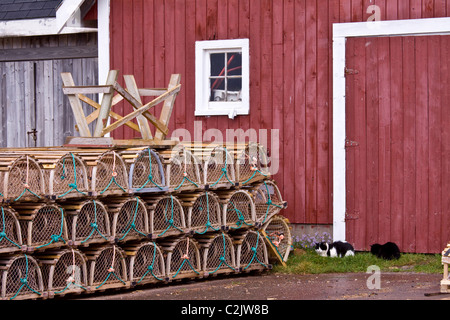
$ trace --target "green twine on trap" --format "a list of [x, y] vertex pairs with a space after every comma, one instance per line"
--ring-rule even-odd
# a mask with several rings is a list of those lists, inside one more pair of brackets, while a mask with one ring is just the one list
[[14, 296], [9, 299], [12, 300], [17, 297], [17, 296], [20, 292], [24, 286], [25, 286], [33, 292], [39, 295], [41, 295], [41, 293], [40, 293], [29, 286], [28, 281], [28, 273], [29, 269], [28, 264], [28, 258], [26, 254], [24, 254], [26, 262], [26, 269], [25, 276], [24, 278], [20, 278], [20, 281], [22, 284]]
[[167, 219], [167, 215], [166, 215], [168, 208], [168, 201], [164, 212], [165, 221], [169, 224], [167, 228], [160, 234], [157, 236], [161, 236], [163, 235], [172, 227], [173, 227], [179, 231], [182, 232], [182, 230], [176, 226], [174, 225], [174, 221], [173, 217], [174, 213], [174, 208], [173, 197], [174, 196], [170, 195], [171, 201], [171, 217], [168, 221]]
[[189, 252], [189, 238], [187, 238], [186, 252], [187, 253], [182, 256], [183, 261], [177, 271], [172, 277], [173, 278], [175, 278], [181, 270], [185, 262], [187, 261], [188, 264], [191, 269], [197, 274], [199, 274], [199, 272], [195, 270], [195, 269], [190, 262], [188, 254]]
[[63, 210], [64, 209], [60, 208], [61, 214], [61, 224], [59, 236], [55, 234], [50, 236], [51, 240], [51, 241], [46, 244], [36, 247], [36, 249], [38, 249], [49, 245], [55, 242], [57, 242], [61, 240], [66, 244], [66, 241], [62, 238], [62, 234], [64, 222], [64, 215]]
[[265, 223], [266, 220], [268, 215], [269, 210], [271, 205], [276, 207], [282, 209], [283, 207], [273, 203], [271, 199], [271, 198], [268, 187], [266, 181], [264, 181], [264, 185], [265, 185], [268, 197], [268, 201], [266, 202], [267, 206], [266, 212], [263, 219], [262, 223]]
[[116, 275], [114, 267], [115, 261], [115, 248], [113, 245], [113, 258], [112, 265], [108, 270], [108, 274], [104, 281], [98, 286], [95, 288], [98, 289], [104, 285], [111, 275], [111, 274], [114, 276], [125, 285], [126, 285], [126, 283]]
[[86, 291], [87, 289], [81, 285], [75, 282], [75, 265], [76, 267], [75, 258], [75, 254], [72, 248], [72, 256], [73, 260], [72, 269], [72, 275], [66, 280], [67, 284], [65, 288], [59, 291], [55, 291], [55, 294], [59, 294], [64, 292], [72, 286], [77, 286], [82, 289]]
[[226, 178], [233, 186], [234, 184], [228, 176], [227, 167], [227, 150], [228, 149], [224, 148], [225, 152], [225, 161], [224, 168], [221, 169], [222, 172], [220, 176], [215, 183], [212, 184], [211, 187], [214, 187], [222, 178], [225, 175]]
[[117, 182], [115, 178], [117, 176], [117, 172], [115, 171], [115, 167], [116, 155], [117, 154], [113, 153], [113, 161], [112, 176], [110, 180], [108, 185], [104, 188], [104, 190], [99, 193], [102, 194], [110, 187], [113, 182], [124, 192], [126, 192], [126, 190], [119, 184]]
[[251, 247], [251, 251], [253, 252], [253, 255], [249, 263], [244, 269], [245, 270], [249, 267], [255, 258], [256, 258], [256, 261], [265, 267], [268, 267], [265, 264], [260, 261], [259, 260], [257, 256], [257, 251], [260, 235], [261, 234], [257, 231], [256, 230], [258, 237], [257, 235], [257, 239], [255, 247]]
[[87, 241], [93, 234], [96, 230], [107, 242], [109, 240], [102, 234], [98, 228], [97, 219], [97, 209], [96, 202], [97, 201], [93, 200], [94, 206], [94, 223], [92, 223], [91, 222], [90, 227], [92, 227], [92, 231], [91, 232], [85, 240], [81, 241], [81, 243], [83, 243]]
[[209, 203], [209, 198], [207, 190], [205, 193], [206, 195], [206, 199], [207, 205], [206, 203], [207, 211], [207, 221], [205, 225], [205, 230], [203, 232], [199, 232], [195, 231], [195, 233], [199, 234], [203, 234], [207, 232], [208, 228], [210, 228], [214, 231], [218, 231], [220, 229], [218, 228], [216, 229], [211, 226], [210, 218]]
[[220, 268], [223, 263], [225, 263], [226, 266], [233, 270], [236, 270], [226, 262], [226, 243], [224, 234], [222, 232], [223, 244], [223, 253], [221, 257], [219, 258], [220, 262], [220, 263], [216, 269], [214, 271], [210, 272], [209, 273], [209, 274], [213, 274], [214, 273]]
[[149, 175], [147, 181], [139, 188], [135, 191], [139, 191], [142, 189], [150, 182], [151, 182], [161, 190], [163, 190], [164, 189], [160, 186], [154, 181], [153, 182], [152, 169], [152, 161], [150, 148], [147, 148], [148, 152], [149, 160]]
[[15, 245], [19, 248], [21, 248], [20, 245], [19, 245], [12, 240], [7, 237], [6, 232], [5, 216], [4, 209], [5, 208], [1, 207], [2, 215], [2, 220], [3, 224], [2, 231], [0, 234], [0, 241], [2, 241], [4, 239], [8, 240], [10, 242]]
[[[76, 165], [75, 158], [73, 153], [70, 153], [70, 154], [72, 158], [74, 170], [74, 183], [69, 183], [68, 186], [70, 188], [67, 192], [57, 197], [60, 198], [65, 196], [69, 193], [74, 190], [84, 195], [86, 195], [87, 194], [83, 192], [78, 189], [77, 182]], [[67, 158], [64, 158], [63, 161], [62, 166], [63, 164], [63, 173], [61, 177], [61, 181], [65, 179], [65, 159]]]
[[261, 174], [262, 176], [267, 177], [267, 175], [263, 173], [257, 168], [256, 163], [256, 159], [255, 162], [254, 162], [252, 167], [251, 167], [253, 171], [253, 173], [250, 178], [249, 177], [246, 181], [242, 182], [242, 184], [246, 184], [247, 183], [252, 179], [253, 179], [257, 172]]
[[231, 229], [238, 229], [244, 224], [248, 226], [252, 226], [252, 225], [245, 222], [245, 218], [243, 214], [235, 205], [231, 200], [230, 202], [234, 208], [230, 210], [230, 209], [227, 208], [227, 212], [228, 211], [234, 210], [236, 213], [238, 217], [238, 221], [236, 223], [237, 227], [234, 227], [230, 226]]
[[137, 283], [139, 284], [145, 277], [150, 271], [151, 273], [151, 275], [156, 279], [160, 281], [164, 280], [160, 278], [159, 278], [154, 274], [153, 269], [154, 271], [154, 266], [156, 255], [156, 246], [155, 242], [153, 242], [153, 246], [154, 248], [153, 253], [153, 257], [151, 265], [150, 264], [147, 268], [147, 270], [141, 278]]
[[[132, 229], [143, 236], [146, 237], [147, 235], [143, 233], [136, 229], [135, 222], [137, 211], [139, 204], [139, 199], [140, 198], [136, 197], [136, 205], [132, 220], [130, 220], [130, 225], [128, 229], [124, 235], [119, 239], [119, 241], [123, 240], [128, 234], [131, 230]], [[127, 225], [128, 227], [128, 222]]]
[[14, 201], [18, 201], [25, 193], [27, 191], [34, 195], [35, 196], [39, 198], [37, 199], [41, 199], [42, 198], [35, 193], [29, 189], [28, 179], [29, 175], [29, 159], [27, 155], [27, 163], [26, 176], [26, 180], [24, 184], [24, 189], [20, 195], [15, 199], [14, 200]]

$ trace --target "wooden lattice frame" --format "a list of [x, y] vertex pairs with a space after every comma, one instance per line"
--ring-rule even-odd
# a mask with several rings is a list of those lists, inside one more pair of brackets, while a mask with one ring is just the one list
[[[121, 126], [126, 125], [141, 134], [143, 139], [160, 141], [165, 139], [168, 133], [168, 126], [176, 96], [181, 87], [180, 81], [181, 77], [179, 74], [173, 74], [170, 79], [169, 84], [167, 89], [141, 89], [137, 86], [134, 76], [125, 74], [124, 78], [126, 85], [126, 90], [117, 82], [118, 74], [118, 70], [110, 70], [105, 85], [93, 86], [76, 86], [73, 80], [71, 73], [62, 73], [63, 91], [68, 97], [73, 111], [78, 129], [82, 137], [103, 137], [108, 133]], [[119, 115], [111, 111], [111, 107], [124, 99], [133, 106], [134, 111], [124, 116]], [[159, 120], [149, 112], [149, 109], [164, 101], [164, 103]], [[82, 101], [93, 107], [95, 111], [86, 117], [82, 107], [81, 101]], [[87, 97], [86, 94], [97, 94], [99, 93], [103, 94], [102, 100], [100, 104]], [[145, 104], [142, 104], [141, 96], [157, 96], [153, 100]], [[97, 119], [94, 132], [92, 133], [87, 125]], [[156, 129], [155, 136], [153, 137], [148, 120]], [[109, 116], [117, 121], [109, 125], [106, 125]], [[138, 125], [130, 121], [137, 118]]]

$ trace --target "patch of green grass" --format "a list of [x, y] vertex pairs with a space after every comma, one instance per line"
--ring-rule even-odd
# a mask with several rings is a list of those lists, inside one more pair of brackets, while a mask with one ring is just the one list
[[443, 268], [441, 261], [441, 255], [425, 254], [410, 254], [406, 253], [401, 255], [400, 259], [396, 260], [386, 260], [380, 259], [368, 252], [358, 252], [353, 256], [338, 258], [321, 257], [313, 250], [305, 250], [303, 254], [291, 253], [285, 267], [275, 263], [273, 271], [278, 273], [299, 274], [341, 273], [356, 272], [366, 272], [368, 267], [372, 265], [378, 266], [381, 271], [390, 272], [410, 272], [433, 273], [443, 273]]

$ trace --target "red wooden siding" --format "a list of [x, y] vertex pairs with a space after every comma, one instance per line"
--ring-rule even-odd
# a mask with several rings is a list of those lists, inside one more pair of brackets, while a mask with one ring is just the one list
[[[146, 87], [166, 87], [171, 73], [182, 73], [182, 90], [176, 101], [169, 129], [186, 128], [194, 135], [194, 120], [202, 121], [202, 133], [211, 128], [219, 128], [225, 134], [226, 128], [278, 129], [280, 138], [280, 169], [275, 177], [289, 205], [285, 213], [292, 223], [323, 224], [332, 224], [332, 118], [332, 23], [366, 21], [370, 15], [366, 9], [371, 5], [378, 5], [381, 10], [381, 19], [406, 19], [445, 16], [450, 15], [450, 0], [271, 0], [111, 0], [111, 68], [118, 69], [124, 74], [136, 74], [138, 85]], [[194, 117], [195, 90], [194, 65], [196, 40], [230, 39], [233, 38], [250, 38], [250, 114], [230, 120], [226, 116]], [[124, 127], [113, 134], [117, 137], [130, 138], [135, 134], [128, 128]], [[367, 84], [380, 82], [381, 88], [389, 89], [384, 82], [373, 76], [364, 80]], [[368, 57], [375, 69], [380, 68], [388, 76], [390, 71], [379, 66], [369, 52]], [[369, 128], [365, 135], [377, 135], [377, 128]], [[367, 179], [377, 178], [372, 170], [366, 170]], [[415, 141], [405, 141], [405, 148], [413, 148]], [[395, 137], [400, 132], [381, 132]], [[410, 163], [405, 161], [403, 170], [409, 170]], [[402, 70], [405, 79], [411, 70]], [[387, 193], [387, 189], [381, 188], [375, 192]], [[366, 117], [379, 117], [375, 112]], [[412, 50], [408, 45], [404, 45], [404, 50]], [[403, 130], [416, 130], [405, 126]], [[367, 95], [366, 100], [376, 98]], [[405, 199], [404, 206], [411, 204]], [[391, 228], [399, 224], [399, 219]], [[379, 45], [387, 47], [389, 43]], [[392, 93], [398, 96], [402, 92]], [[369, 191], [357, 190], [362, 193]]]
[[395, 241], [404, 252], [440, 252], [450, 240], [448, 233], [450, 225], [450, 199], [448, 195], [450, 176], [450, 116], [448, 102], [450, 87], [449, 70], [450, 36], [430, 36], [424, 37], [360, 38], [347, 40], [347, 68], [354, 70], [354, 75], [347, 75], [347, 136], [349, 140], [358, 142], [357, 146], [347, 148], [347, 239], [359, 250], [370, 250], [370, 244]]

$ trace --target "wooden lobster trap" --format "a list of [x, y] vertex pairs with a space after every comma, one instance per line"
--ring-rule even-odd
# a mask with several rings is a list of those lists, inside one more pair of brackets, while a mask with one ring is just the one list
[[13, 253], [21, 250], [25, 250], [26, 246], [22, 246], [22, 238], [21, 227], [18, 218], [19, 217], [17, 211], [10, 207], [1, 206], [1, 210], [0, 223], [0, 253]]
[[221, 274], [228, 274], [238, 272], [240, 268], [237, 268], [236, 261], [235, 249], [232, 238], [227, 234], [223, 232], [200, 235], [196, 237], [196, 238], [201, 248], [202, 264], [202, 269], [205, 276]]
[[237, 251], [236, 256], [237, 264], [242, 272], [248, 272], [254, 270], [261, 271], [273, 268], [269, 263], [268, 258], [268, 253], [266, 245], [263, 236], [256, 230], [246, 230], [248, 231], [241, 232], [241, 231], [234, 233], [233, 238], [234, 241], [237, 246]]
[[130, 192], [137, 193], [160, 192], [166, 192], [168, 189], [166, 182], [162, 160], [159, 154], [155, 150], [148, 148], [130, 148], [120, 152], [123, 158], [125, 158], [129, 168], [129, 186]]
[[33, 252], [35, 250], [46, 250], [52, 248], [58, 248], [67, 244], [69, 239], [68, 238], [67, 224], [64, 209], [56, 204], [36, 203], [20, 203], [14, 204], [13, 208], [19, 213], [19, 220], [21, 227], [22, 238], [23, 244], [27, 246], [26, 250], [29, 252]]
[[0, 156], [0, 182], [0, 194], [6, 202], [29, 201], [36, 201], [44, 198], [46, 194], [45, 185], [45, 175], [42, 167], [33, 156], [14, 153], [2, 153]]
[[44, 155], [39, 155], [39, 160], [45, 162], [44, 167], [45, 169], [49, 170], [48, 175], [49, 195], [54, 200], [63, 200], [70, 198], [87, 196], [89, 191], [89, 186], [88, 182], [89, 174], [85, 161], [80, 157], [72, 152], [66, 153], [60, 157], [57, 155], [55, 160], [54, 152]]
[[[268, 245], [273, 247], [275, 252], [273, 250], [269, 250], [269, 258], [276, 259], [280, 259], [286, 262], [288, 258], [291, 251], [292, 246], [292, 242], [291, 229], [288, 219], [280, 215], [275, 215], [268, 221], [263, 225], [262, 229], [264, 232], [265, 239], [268, 243]], [[274, 258], [273, 255], [277, 255]]]
[[235, 161], [236, 180], [241, 185], [248, 185], [268, 178], [270, 175], [269, 171], [267, 151], [263, 145], [253, 142], [243, 144], [236, 144], [232, 146], [233, 148], [227, 146], [229, 151], [234, 155]]
[[446, 247], [442, 252], [442, 256], [441, 261], [443, 265], [443, 278], [440, 282], [440, 292], [443, 293], [450, 293], [450, 279], [449, 274], [450, 254], [450, 243], [448, 243]]
[[256, 218], [255, 206], [252, 195], [246, 190], [241, 189], [239, 190], [217, 190], [216, 193], [220, 199], [222, 207], [222, 224], [224, 228], [229, 229], [249, 228], [254, 226]]
[[90, 290], [88, 283], [87, 257], [79, 250], [72, 248], [68, 248], [64, 249], [51, 249], [35, 255], [41, 266], [45, 290], [47, 293], [49, 298], [53, 298], [55, 295], [59, 296], [63, 296], [67, 294], [78, 294], [91, 291]]
[[171, 192], [194, 191], [203, 188], [203, 183], [201, 177], [202, 166], [201, 162], [191, 151], [179, 144], [172, 149], [165, 151], [160, 151], [160, 154], [163, 159], [163, 163], [165, 166], [165, 174], [168, 190]]
[[61, 205], [64, 209], [66, 214], [66, 219], [68, 226], [69, 240], [69, 244], [79, 246], [86, 246], [95, 243], [101, 243], [110, 242], [114, 239], [111, 235], [111, 227], [107, 207], [100, 200], [89, 199], [91, 200], [77, 201], [71, 201], [69, 200], [61, 203]]
[[101, 245], [99, 244], [95, 244], [83, 250], [83, 252], [86, 256], [88, 261], [88, 269], [89, 275], [88, 280], [88, 284], [93, 291], [103, 291], [107, 289], [120, 288], [129, 288], [130, 286], [127, 275], [126, 254], [121, 248], [112, 244]]
[[128, 171], [124, 161], [120, 154], [113, 150], [110, 150], [100, 154], [95, 154], [83, 152], [84, 153], [79, 153], [80, 157], [85, 160], [85, 161], [90, 168], [90, 174], [91, 186], [90, 190], [94, 196], [121, 195], [128, 193]]
[[108, 213], [111, 224], [111, 235], [116, 242], [120, 242], [132, 240], [139, 240], [148, 237], [149, 233], [148, 222], [148, 214], [145, 202], [140, 197], [134, 196], [136, 197], [115, 197], [105, 198], [104, 201], [108, 209]]
[[165, 264], [163, 252], [155, 242], [137, 242], [135, 243], [127, 243], [123, 248], [127, 256], [127, 262], [129, 273], [129, 279], [132, 286], [139, 285], [143, 285], [149, 283], [155, 283], [166, 280], [165, 269]]
[[183, 236], [185, 237], [169, 237], [162, 239], [159, 243], [160, 246], [166, 254], [166, 280], [169, 281], [174, 279], [193, 278], [197, 278], [202, 276], [201, 271], [201, 257], [198, 242], [191, 237]]
[[0, 258], [1, 284], [1, 298], [4, 300], [21, 300], [30, 299], [45, 298], [42, 271], [36, 259], [29, 255], [25, 254], [18, 255], [4, 256]]
[[286, 208], [287, 206], [287, 202], [283, 201], [281, 193], [278, 187], [274, 181], [270, 180], [265, 180], [253, 189], [254, 199], [255, 204], [256, 218], [257, 225], [260, 226], [269, 221], [271, 217], [279, 213], [281, 209]]
[[186, 224], [186, 220], [183, 207], [178, 197], [171, 195], [155, 195], [142, 195], [142, 199], [146, 202], [149, 216], [149, 231], [153, 238], [157, 238], [178, 235], [185, 234], [188, 230]]
[[222, 226], [221, 219], [221, 209], [219, 199], [215, 193], [211, 191], [206, 191], [198, 193], [183, 193], [178, 196], [182, 203], [187, 220], [187, 227], [189, 231], [195, 234], [202, 234], [208, 232], [212, 232], [220, 230]]

